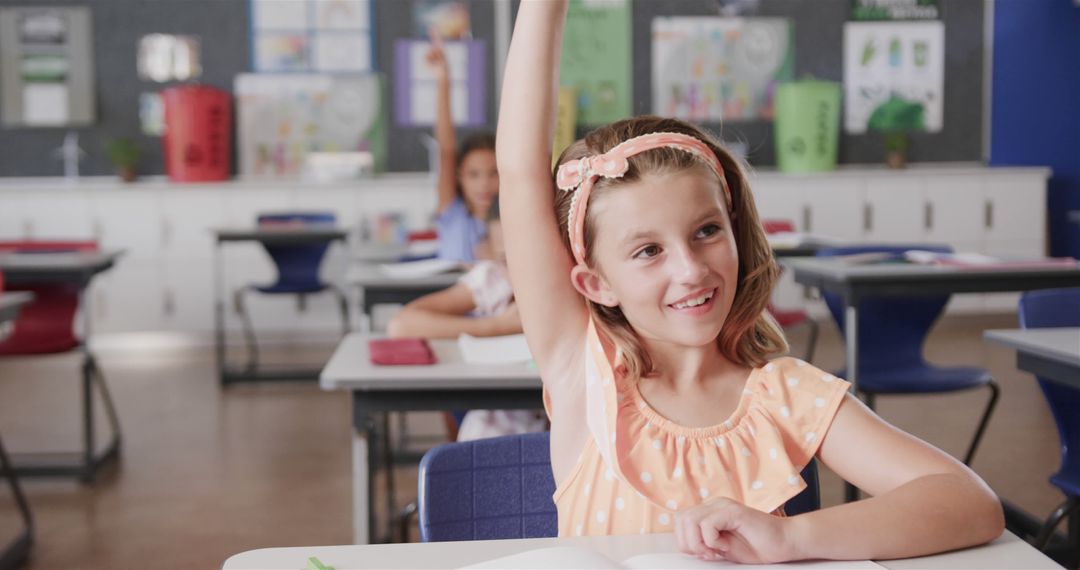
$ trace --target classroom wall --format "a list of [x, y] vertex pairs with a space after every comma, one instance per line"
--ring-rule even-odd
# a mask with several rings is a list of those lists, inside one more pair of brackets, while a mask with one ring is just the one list
[[[163, 173], [159, 139], [140, 134], [136, 107], [140, 92], [160, 90], [160, 85], [139, 80], [135, 67], [135, 45], [145, 33], [191, 34], [202, 37], [204, 83], [231, 90], [234, 75], [250, 70], [248, 0], [0, 0], [0, 6], [35, 5], [90, 6], [93, 11], [95, 64], [97, 69], [98, 123], [78, 130], [81, 145], [88, 155], [80, 167], [83, 175], [108, 175], [114, 172], [105, 157], [104, 144], [109, 137], [130, 137], [145, 149], [139, 171], [145, 175]], [[941, 133], [913, 135], [909, 154], [912, 161], [974, 161], [982, 159], [983, 89], [983, 2], [976, 0], [941, 0], [946, 36], [945, 128]], [[833, 80], [842, 80], [842, 29], [851, 7], [851, 0], [759, 0], [750, 15], [790, 17], [795, 21], [796, 77], [811, 76]], [[718, 0], [640, 0], [633, 3], [634, 111], [641, 114], [651, 111], [650, 29], [652, 17], [662, 15], [717, 15]], [[0, 129], [0, 176], [58, 176], [63, 166], [54, 153], [69, 129]], [[375, 0], [376, 56], [380, 69], [391, 69], [394, 39], [409, 35], [412, 0]], [[428, 130], [398, 127], [390, 120], [388, 168], [393, 171], [426, 170], [427, 157], [419, 136]], [[723, 133], [726, 139], [746, 141], [753, 164], [766, 167], [775, 163], [771, 123], [762, 121], [708, 126]], [[494, 100], [494, 10], [492, 0], [469, 0], [474, 37], [488, 41], [488, 117], [493, 131], [498, 103]], [[841, 136], [838, 160], [847, 163], [882, 163], [883, 151], [880, 136]]]
[[1077, 71], [1080, 60], [1080, 7], [1072, 0], [994, 0], [991, 145], [990, 162], [996, 165], [1049, 165], [1054, 171], [1048, 186], [1049, 243], [1051, 255], [1080, 257], [1080, 111], [1080, 75]]

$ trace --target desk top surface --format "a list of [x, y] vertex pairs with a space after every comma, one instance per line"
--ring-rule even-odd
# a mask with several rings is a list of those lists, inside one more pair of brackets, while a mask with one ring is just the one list
[[[676, 552], [674, 536], [669, 534], [593, 537], [524, 539], [485, 541], [342, 546], [271, 548], [248, 551], [230, 557], [224, 564], [223, 570], [263, 569], [267, 570], [304, 568], [308, 558], [315, 555], [323, 564], [337, 568], [457, 568], [535, 549], [568, 546], [588, 548], [616, 562], [644, 554]], [[990, 544], [970, 549], [925, 557], [877, 562], [883, 567], [896, 570], [968, 568], [997, 569], [1048, 569], [1060, 567], [1040, 552], [1007, 531]]]
[[389, 391], [393, 390], [476, 389], [494, 388], [537, 389], [541, 387], [539, 373], [533, 364], [466, 364], [463, 360], [456, 340], [433, 340], [429, 342], [438, 362], [431, 365], [376, 365], [371, 362], [368, 341], [380, 337], [361, 333], [351, 333], [343, 339], [320, 374], [320, 385], [325, 390]]
[[988, 330], [984, 332], [984, 337], [987, 341], [1006, 346], [1015, 350], [1080, 368], [1080, 327], [1065, 327], [1061, 328], [1009, 329]]
[[346, 239], [348, 235], [348, 230], [333, 226], [301, 226], [281, 225], [283, 226], [259, 227], [223, 228], [213, 228], [213, 232], [218, 242], [235, 241], [257, 241], [265, 243], [296, 244], [342, 240]]
[[837, 258], [791, 257], [784, 259], [780, 262], [797, 273], [808, 274], [839, 281], [879, 281], [903, 279], [966, 280], [972, 281], [995, 277], [1021, 277], [1060, 276], [1066, 275], [1080, 277], [1080, 264], [1046, 266], [1030, 265], [978, 267], [974, 266], [961, 267], [910, 263], [854, 263]]
[[0, 268], [13, 282], [22, 272], [45, 273], [84, 272], [95, 273], [109, 269], [123, 253], [120, 249], [111, 251], [85, 252], [10, 252], [0, 253]]
[[9, 292], [5, 293], [0, 293], [0, 323], [2, 323], [15, 319], [23, 306], [29, 303], [33, 300], [33, 294], [29, 292]]
[[463, 276], [463, 271], [451, 271], [424, 276], [412, 277], [397, 277], [388, 275], [375, 263], [368, 263], [363, 262], [352, 264], [347, 271], [346, 280], [351, 284], [363, 288], [429, 289], [435, 288], [440, 289], [454, 285]]

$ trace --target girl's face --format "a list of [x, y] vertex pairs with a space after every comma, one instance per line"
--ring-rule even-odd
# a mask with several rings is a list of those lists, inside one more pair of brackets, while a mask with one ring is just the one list
[[738, 253], [719, 183], [714, 175], [701, 168], [666, 174], [648, 175], [641, 180], [601, 194], [589, 206], [596, 222], [594, 257], [597, 261], [595, 284], [601, 292], [600, 302], [610, 306], [619, 306], [629, 322], [642, 338], [688, 346], [702, 346], [715, 341], [730, 311], [738, 281]]
[[465, 202], [474, 215], [485, 216], [498, 193], [499, 181], [494, 151], [489, 149], [477, 149], [469, 152], [462, 160], [458, 175]]

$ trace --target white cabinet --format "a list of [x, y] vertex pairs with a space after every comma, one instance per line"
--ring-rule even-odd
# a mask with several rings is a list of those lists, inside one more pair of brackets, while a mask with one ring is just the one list
[[924, 188], [923, 237], [926, 242], [948, 244], [958, 251], [977, 251], [979, 247], [979, 236], [982, 229], [982, 213], [980, 205], [983, 199], [984, 189], [984, 181], [977, 178], [960, 176], [927, 177]]
[[[1046, 232], [1046, 194], [1045, 181], [1036, 180], [1029, 176], [1022, 176], [1011, 173], [1001, 173], [987, 179], [985, 189], [985, 201], [983, 205], [984, 227], [984, 240], [988, 247], [996, 249], [1009, 248], [1017, 242], [1024, 242], [1029, 246], [1035, 241], [1044, 242]], [[1045, 251], [1041, 248], [1027, 255], [1042, 255]]]
[[863, 214], [863, 240], [875, 243], [909, 243], [921, 241], [923, 232], [924, 196], [923, 179], [904, 175], [894, 178], [876, 177], [866, 183]]

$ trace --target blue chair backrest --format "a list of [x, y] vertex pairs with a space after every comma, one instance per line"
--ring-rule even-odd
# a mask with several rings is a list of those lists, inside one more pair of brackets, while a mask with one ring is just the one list
[[[549, 433], [532, 433], [440, 445], [426, 453], [420, 464], [418, 505], [421, 540], [425, 542], [550, 537], [557, 536], [557, 512], [552, 497], [556, 489], [550, 463]], [[786, 514], [793, 515], [819, 508], [820, 504], [816, 463], [812, 461], [802, 472], [808, 488], [785, 505]]]
[[[1080, 412], [1080, 391], [1040, 377], [1039, 382], [1056, 422], [1062, 446], [1062, 467], [1051, 480], [1060, 486], [1064, 484], [1071, 487], [1070, 494], [1076, 494], [1080, 485]], [[1073, 289], [1044, 290], [1024, 293], [1020, 299], [1019, 316], [1020, 328], [1080, 327], [1080, 288]]]
[[[331, 243], [326, 243], [298, 245], [275, 245], [263, 244], [276, 266], [278, 273], [278, 281], [271, 289], [294, 290], [301, 291], [305, 290], [316, 291], [322, 289], [322, 283], [319, 277], [319, 267]], [[291, 213], [259, 214], [257, 222], [259, 226], [327, 226], [332, 227], [336, 225], [336, 217], [334, 213], [320, 212], [295, 212]]]
[[[891, 370], [901, 366], [923, 363], [922, 348], [926, 335], [943, 310], [949, 299], [949, 295], [928, 296], [866, 298], [859, 301], [858, 324], [859, 374]], [[941, 253], [952, 253], [952, 248], [945, 246], [932, 246], [921, 244], [879, 245], [825, 248], [818, 251], [817, 257], [830, 257], [870, 253], [883, 253], [901, 256], [905, 251], [916, 249]], [[823, 293], [824, 298], [835, 321], [846, 338], [844, 308], [842, 296], [832, 293]]]

